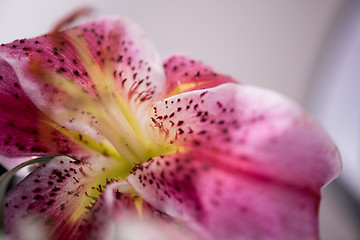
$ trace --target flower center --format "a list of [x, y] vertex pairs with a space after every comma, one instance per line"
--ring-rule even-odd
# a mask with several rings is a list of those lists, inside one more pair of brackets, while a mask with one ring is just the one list
[[[105, 48], [102, 64], [96, 62], [83, 36], [79, 30], [75, 28], [67, 30], [65, 35], [57, 36], [63, 39], [54, 39], [54, 41], [65, 40], [70, 42], [86, 72], [93, 84], [91, 90], [84, 90], [74, 79], [68, 78], [63, 73], [50, 74], [44, 78], [52, 82], [58, 90], [62, 92], [65, 96], [62, 104], [65, 108], [69, 119], [74, 119], [89, 126], [89, 133], [81, 134], [78, 131], [68, 130], [72, 127], [62, 131], [94, 150], [116, 158], [132, 166], [138, 163], [144, 162], [153, 157], [176, 151], [175, 147], [166, 142], [166, 139], [158, 139], [151, 129], [151, 120], [147, 112], [150, 107], [140, 101], [135, 101], [133, 98], [134, 89], [130, 88], [120, 87], [117, 83], [114, 74], [114, 68], [115, 64], [113, 54], [116, 49], [109, 50]], [[134, 72], [125, 64], [121, 66], [124, 73], [129, 75]]]

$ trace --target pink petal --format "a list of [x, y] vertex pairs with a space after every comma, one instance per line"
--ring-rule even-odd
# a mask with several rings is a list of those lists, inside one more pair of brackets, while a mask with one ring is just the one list
[[[86, 163], [77, 162], [67, 157], [58, 157], [34, 172], [7, 195], [5, 206], [5, 225], [8, 236], [12, 239], [23, 239], [34, 233], [35, 229], [40, 239], [113, 239], [121, 237], [128, 237], [125, 239], [136, 239], [140, 236], [145, 239], [192, 239], [192, 232], [186, 232], [183, 227], [169, 216], [155, 209], [140, 199], [127, 182], [117, 182], [100, 176], [117, 166], [111, 165], [111, 159], [87, 159]], [[96, 178], [100, 177], [104, 182], [97, 185]], [[90, 204], [84, 206], [82, 201], [88, 199]], [[94, 192], [98, 191], [99, 196], [94, 197]], [[141, 203], [138, 209], [136, 202]], [[116, 175], [121, 173], [116, 170]], [[142, 230], [138, 231], [139, 226]]]
[[238, 82], [228, 76], [226, 76], [217, 72], [209, 66], [206, 65], [194, 59], [187, 56], [181, 55], [173, 55], [164, 60], [164, 65], [166, 77], [166, 88], [167, 96], [171, 96], [179, 93], [208, 88], [217, 86], [225, 83], [232, 82]]
[[96, 210], [93, 206], [99, 194], [103, 191], [105, 184], [112, 181], [114, 177], [123, 177], [127, 175], [130, 170], [131, 166], [126, 166], [113, 159], [94, 155], [82, 162], [65, 157], [59, 157], [55, 158], [48, 163], [33, 172], [7, 194], [5, 201], [5, 230], [13, 240], [21, 237], [23, 227], [30, 226], [36, 220], [41, 226], [45, 226], [46, 239], [82, 239], [92, 231], [96, 231], [95, 218], [95, 214]]
[[96, 230], [92, 232], [92, 236], [96, 239], [118, 239], [135, 240], [140, 239], [144, 240], [157, 239], [157, 240], [164, 239], [172, 239], [176, 240], [185, 239], [194, 239], [194, 236], [186, 229], [183, 228], [184, 224], [176, 222], [176, 220], [165, 214], [155, 209], [146, 202], [141, 200], [137, 194], [135, 194], [131, 186], [126, 182], [114, 182], [106, 186], [106, 188], [94, 206], [94, 209], [99, 209], [93, 214], [96, 214]]
[[[98, 65], [105, 68], [106, 63], [110, 65], [110, 73], [113, 77], [114, 85], [117, 89], [119, 94], [129, 99], [133, 103], [138, 104], [142, 103], [149, 107], [152, 102], [160, 99], [163, 95], [163, 91], [165, 79], [164, 72], [161, 64], [161, 60], [155, 48], [141, 29], [133, 23], [123, 18], [105, 18], [78, 26], [78, 28], [83, 35], [88, 48]], [[70, 32], [71, 35], [71, 30], [65, 32]]]
[[[57, 153], [74, 155], [78, 152], [80, 147], [72, 142], [69, 138], [60, 131], [61, 127], [43, 114], [31, 101], [21, 87], [17, 77], [12, 67], [6, 62], [0, 59], [0, 117], [0, 154], [10, 157], [25, 157]], [[6, 166], [14, 165], [11, 162], [7, 163], [5, 158], [0, 158], [0, 162]], [[25, 161], [29, 158], [22, 158]]]
[[304, 187], [308, 187], [316, 191], [338, 175], [341, 165], [338, 152], [336, 147], [322, 128], [317, 125], [302, 109], [282, 96], [274, 92], [250, 86], [235, 84], [226, 84], [213, 88], [185, 93], [166, 99], [154, 104], [152, 112], [153, 128], [157, 130], [160, 137], [166, 134], [168, 141], [186, 149], [195, 149], [210, 155], [217, 155], [221, 163], [236, 169], [240, 169], [274, 178]]
[[[124, 101], [125, 105], [129, 104], [134, 116], [142, 120], [142, 114], [140, 110], [151, 105], [154, 100], [158, 100], [163, 93], [162, 86], [165, 79], [160, 59], [152, 45], [138, 28], [126, 20], [118, 18], [108, 18], [86, 23], [74, 28], [66, 30], [62, 33], [47, 35], [32, 39], [16, 41], [10, 44], [0, 45], [0, 59], [8, 64], [19, 80], [19, 84], [39, 109], [50, 116], [53, 120], [70, 129], [76, 130], [101, 140], [98, 130], [100, 120], [93, 117], [98, 115], [102, 108], [97, 106], [96, 112], [91, 112], [92, 103], [99, 102], [98, 98], [108, 98], [118, 94]], [[74, 93], [70, 93], [57, 84], [66, 82], [73, 85]], [[118, 106], [114, 100], [100, 103], [107, 107], [116, 109]], [[80, 100], [86, 103], [79, 101], [79, 93], [83, 93]]]
[[156, 208], [176, 218], [184, 221], [187, 227], [191, 228], [199, 234], [201, 239], [221, 239], [317, 239], [318, 230], [317, 215], [320, 196], [318, 192], [314, 192], [304, 188], [274, 179], [240, 170], [233, 169], [225, 164], [221, 165], [216, 157], [195, 152], [188, 154], [167, 155], [162, 158], [158, 157], [152, 161], [145, 164], [137, 171], [127, 179], [142, 197]]
[[153, 127], [158, 130], [159, 137], [165, 137], [172, 143], [180, 147], [180, 153], [156, 158], [144, 164], [128, 178], [129, 182], [142, 197], [156, 208], [170, 215], [190, 222], [189, 225], [197, 226], [219, 239], [318, 239], [317, 215], [320, 198], [320, 188], [338, 175], [340, 168], [340, 159], [336, 148], [325, 132], [304, 113], [300, 108], [283, 97], [273, 92], [253, 87], [235, 84], [225, 84], [214, 88], [180, 94], [157, 103], [153, 107]]

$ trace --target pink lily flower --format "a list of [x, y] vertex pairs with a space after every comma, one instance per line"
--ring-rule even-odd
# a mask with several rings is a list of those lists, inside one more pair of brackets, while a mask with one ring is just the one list
[[338, 175], [341, 167], [339, 153], [329, 137], [301, 108], [284, 97], [272, 91], [242, 84], [202, 63], [186, 56], [174, 55], [162, 62], [153, 45], [136, 25], [122, 18], [104, 18], [35, 38], [19, 40], [0, 46], [0, 149], [2, 164], [10, 168], [35, 156], [57, 155], [34, 171], [7, 194], [4, 206], [5, 232], [10, 239], [67, 239], [109, 239], [115, 236], [129, 239], [318, 239], [318, 214], [320, 199], [320, 189]]

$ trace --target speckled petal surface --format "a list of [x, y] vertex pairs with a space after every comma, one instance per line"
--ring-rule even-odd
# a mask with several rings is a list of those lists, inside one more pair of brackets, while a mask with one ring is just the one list
[[285, 98], [271, 91], [239, 84], [225, 84], [219, 87], [185, 93], [166, 99], [154, 105], [151, 113], [154, 121], [153, 129], [157, 129], [159, 135], [181, 148], [178, 154], [157, 157], [139, 167], [128, 179], [140, 196], [160, 210], [168, 214], [191, 222], [195, 225], [199, 224], [217, 239], [237, 239], [241, 236], [245, 239], [318, 239], [317, 218], [321, 187], [337, 176], [340, 170], [340, 158], [336, 148], [324, 131], [305, 114], [302, 109]]
[[[75, 155], [82, 150], [80, 146], [72, 141], [68, 136], [61, 132], [61, 127], [45, 115], [35, 106], [21, 87], [17, 77], [12, 67], [4, 60], [0, 60], [0, 116], [0, 154], [4, 155], [0, 161], [4, 166], [14, 166], [11, 162], [11, 158], [18, 157], [26, 157], [50, 154], [70, 154]], [[22, 159], [26, 161], [27, 157]]]
[[241, 169], [274, 178], [304, 187], [309, 187], [316, 191], [322, 186], [337, 176], [341, 166], [339, 154], [336, 147], [322, 128], [318, 125], [298, 106], [279, 94], [272, 91], [251, 86], [229, 83], [213, 88], [180, 94], [156, 103], [150, 112], [153, 122], [154, 133], [157, 133], [159, 137], [163, 137], [175, 145], [184, 147], [184, 151], [193, 150], [214, 156], [223, 164], [235, 169]]
[[[111, 112], [122, 106], [127, 109], [120, 109], [130, 115], [134, 115], [137, 121], [142, 122], [141, 112], [164, 94], [163, 90], [165, 78], [160, 59], [154, 47], [139, 28], [127, 20], [120, 18], [105, 18], [94, 21], [57, 33], [53, 33], [32, 39], [22, 39], [9, 44], [0, 45], [0, 59], [11, 67], [21, 87], [35, 105], [56, 122], [70, 129], [76, 130], [94, 138], [102, 139], [99, 129], [99, 125], [106, 125], [105, 120]], [[101, 109], [105, 106], [109, 109], [105, 114]], [[92, 104], [100, 106], [94, 108]]]
[[294, 239], [317, 239], [318, 230], [317, 215], [320, 196], [319, 192], [315, 193], [306, 189], [273, 179], [267, 178], [263, 176], [231, 168], [225, 164], [221, 165], [215, 157], [194, 152], [187, 154], [168, 155], [156, 158], [145, 164], [132, 175], [128, 179], [140, 196], [158, 209], [177, 219], [181, 219], [203, 239], [275, 239], [279, 240]]
[[166, 92], [168, 97], [179, 93], [208, 88], [217, 86], [226, 83], [231, 82], [235, 83], [236, 81], [230, 77], [220, 73], [216, 71], [211, 67], [195, 59], [185, 55], [175, 54], [177, 55], [172, 55], [165, 59], [163, 65], [165, 70], [166, 78]]
[[87, 236], [98, 227], [94, 222], [96, 219], [96, 212], [93, 206], [100, 193], [102, 193], [105, 185], [113, 180], [114, 176], [119, 177], [129, 170], [114, 159], [106, 158], [95, 154], [89, 156], [81, 161], [66, 157], [57, 157], [53, 159], [33, 172], [7, 194], [5, 201], [5, 230], [13, 240], [21, 237], [25, 233], [20, 230], [36, 223], [44, 228], [45, 239], [82, 239]]

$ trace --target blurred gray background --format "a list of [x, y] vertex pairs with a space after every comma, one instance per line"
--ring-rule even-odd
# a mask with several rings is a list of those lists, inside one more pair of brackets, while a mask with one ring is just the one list
[[360, 20], [359, 1], [331, 0], [225, 0], [221, 1], [191, 0], [174, 1], [158, 0], [147, 1], [133, 0], [76, 0], [49, 1], [45, 0], [0, 0], [0, 42], [4, 43], [21, 38], [28, 38], [48, 32], [55, 23], [69, 12], [80, 6], [92, 6], [96, 10], [92, 16], [111, 15], [119, 15], [127, 17], [138, 23], [148, 34], [163, 57], [173, 53], [185, 53], [204, 61], [223, 73], [227, 73], [242, 82], [274, 89], [286, 95], [306, 108], [321, 122], [330, 133], [339, 147], [343, 157], [344, 170], [340, 179], [326, 187], [323, 192], [323, 200], [320, 211], [320, 231], [323, 240], [360, 240], [359, 206], [360, 198], [360, 159], [358, 150], [360, 133], [360, 111], [357, 105], [360, 101], [358, 97], [360, 71], [357, 66], [360, 60]]

